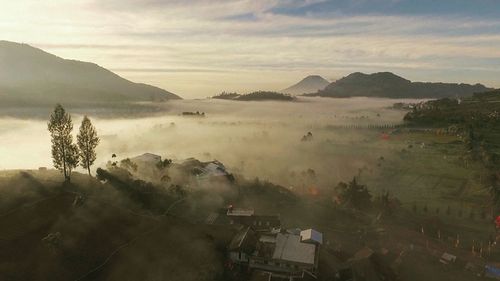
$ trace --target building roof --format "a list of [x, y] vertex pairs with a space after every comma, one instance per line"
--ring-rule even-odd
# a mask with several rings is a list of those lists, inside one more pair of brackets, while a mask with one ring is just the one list
[[455, 262], [457, 257], [454, 255], [450, 254], [446, 252], [444, 252], [440, 258], [440, 262], [445, 264]]
[[315, 258], [316, 246], [312, 244], [302, 243], [299, 235], [286, 234], [278, 233], [276, 239], [276, 244], [273, 255], [273, 259], [288, 261], [306, 264], [315, 264]]
[[250, 217], [249, 216], [247, 224], [248, 223], [252, 224], [255, 229], [264, 228], [279, 228], [281, 227], [281, 223], [280, 216], [278, 215], [254, 215]]
[[313, 229], [307, 229], [300, 232], [301, 241], [304, 242], [311, 242], [321, 244], [323, 243], [323, 234]]
[[374, 252], [371, 248], [365, 247], [363, 247], [363, 248], [356, 252], [351, 260], [360, 260], [370, 258], [374, 253]]
[[161, 156], [155, 154], [149, 153], [144, 153], [144, 154], [131, 158], [130, 160], [134, 162], [152, 162], [157, 163], [161, 161]]
[[276, 236], [274, 235], [266, 235], [264, 234], [260, 236], [259, 241], [263, 243], [276, 243]]
[[255, 234], [250, 227], [245, 227], [236, 234], [231, 241], [229, 245], [229, 250], [232, 251], [240, 251], [250, 253], [254, 250], [256, 245], [257, 239], [255, 235]]
[[228, 209], [227, 214], [227, 216], [251, 216], [254, 214], [254, 210], [252, 209], [234, 208], [230, 208], [232, 209]]
[[213, 177], [228, 176], [229, 174], [226, 169], [224, 165], [220, 162], [216, 160], [214, 160], [214, 161], [202, 163], [200, 162], [201, 167], [198, 167], [199, 171], [198, 177], [202, 178], [208, 178]]
[[210, 162], [204, 167], [207, 173], [208, 173], [214, 176], [225, 176], [228, 174], [225, 169], [223, 165], [214, 162]]
[[180, 162], [183, 165], [199, 165], [201, 162], [198, 160], [192, 157], [185, 159]]
[[216, 160], [211, 161], [207, 162], [202, 162], [194, 158], [188, 158], [178, 163], [187, 171], [190, 171], [192, 174], [197, 176], [200, 180], [209, 179], [215, 177], [226, 177], [230, 176], [230, 174], [222, 163]]

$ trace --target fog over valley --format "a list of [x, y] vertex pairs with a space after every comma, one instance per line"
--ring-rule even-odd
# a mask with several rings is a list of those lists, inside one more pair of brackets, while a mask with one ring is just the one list
[[[348, 154], [356, 149], [344, 150], [351, 144], [366, 146], [379, 142], [379, 131], [368, 134], [341, 129], [342, 126], [396, 125], [401, 123], [405, 111], [390, 109], [394, 103], [408, 100], [398, 100], [370, 98], [353, 98], [337, 99], [300, 97], [296, 102], [242, 102], [211, 99], [172, 101], [164, 105], [165, 111], [157, 116], [131, 119], [94, 118], [94, 123], [101, 138], [101, 143], [97, 151], [98, 158], [95, 164], [104, 167], [114, 153], [120, 158], [134, 157], [147, 152], [178, 160], [193, 157], [204, 160], [218, 159], [231, 169], [237, 171], [250, 178], [256, 177], [287, 185], [294, 185], [289, 179], [291, 171], [299, 173], [311, 168], [318, 172], [325, 183], [330, 176], [338, 180], [349, 177], [365, 164], [370, 158], [375, 159], [380, 156], [375, 150], [370, 157], [352, 157]], [[0, 148], [3, 156], [0, 160], [0, 169], [13, 169], [50, 167], [50, 138], [46, 128], [46, 120], [0, 119], [1, 125]], [[203, 111], [206, 117], [183, 116], [182, 112]], [[314, 138], [312, 142], [301, 142], [301, 138], [310, 131]], [[74, 123], [79, 125], [82, 117], [75, 114]], [[343, 151], [344, 157], [330, 157]]]

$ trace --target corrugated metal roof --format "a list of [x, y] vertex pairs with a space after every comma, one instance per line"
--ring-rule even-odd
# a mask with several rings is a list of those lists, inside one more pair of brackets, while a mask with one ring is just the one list
[[300, 242], [300, 236], [296, 235], [278, 233], [276, 239], [276, 246], [273, 255], [273, 259], [295, 262], [299, 263], [308, 264], [314, 265], [315, 260], [315, 256], [316, 246], [311, 244]]

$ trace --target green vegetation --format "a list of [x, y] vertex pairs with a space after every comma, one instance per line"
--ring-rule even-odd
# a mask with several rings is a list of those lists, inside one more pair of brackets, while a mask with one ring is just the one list
[[486, 125], [492, 125], [497, 124], [500, 116], [500, 90], [496, 90], [488, 92], [475, 94], [470, 97], [461, 98], [460, 100], [448, 98], [430, 101], [416, 105], [411, 112], [406, 115], [404, 119], [409, 125], [420, 126], [426, 126], [441, 127], [454, 125], [458, 125], [462, 126], [471, 124], [477, 126], [481, 123], [486, 123]]
[[71, 171], [78, 166], [78, 163], [91, 174], [90, 169], [96, 158], [95, 149], [99, 143], [96, 131], [89, 118], [85, 116], [82, 122], [77, 139], [77, 144], [73, 144], [73, 138], [72, 134], [73, 126], [71, 115], [65, 111], [61, 104], [57, 104], [52, 114], [48, 123], [48, 129], [51, 135], [52, 147], [52, 155], [54, 167], [63, 172], [65, 180], [69, 182], [71, 179]]
[[91, 175], [90, 168], [96, 159], [96, 154], [95, 150], [100, 141], [97, 135], [96, 129], [92, 124], [90, 120], [87, 116], [84, 116], [79, 132], [77, 136], [77, 144], [78, 144], [80, 160], [82, 168], [87, 169], [89, 175]]
[[71, 183], [61, 183], [61, 175], [55, 171], [7, 171], [0, 173], [0, 261], [0, 280], [153, 280], [159, 276], [175, 276], [175, 280], [220, 280], [224, 272], [225, 248], [236, 231], [230, 226], [207, 225], [191, 222], [178, 217], [190, 209], [182, 204], [175, 205], [168, 215], [163, 215], [176, 199], [167, 192], [126, 178], [120, 179], [108, 175], [108, 181], [104, 183], [75, 172]]
[[417, 106], [403, 118], [409, 126], [442, 128], [443, 133], [459, 135], [464, 143], [472, 158], [475, 160], [481, 160], [488, 168], [500, 167], [500, 90], [475, 94], [471, 97], [460, 100], [446, 99], [431, 101], [417, 105]]
[[[500, 90], [478, 93], [470, 97], [459, 99], [440, 99], [418, 104], [403, 118], [410, 128], [416, 128], [420, 130], [430, 130], [436, 134], [445, 137], [456, 138], [446, 145], [432, 145], [444, 152], [444, 158], [449, 157], [447, 162], [454, 158], [454, 163], [443, 163], [443, 167], [449, 167], [455, 172], [448, 177], [459, 181], [449, 186], [459, 187], [456, 193], [450, 192], [447, 196], [455, 196], [476, 190], [475, 195], [469, 194], [468, 199], [476, 197], [480, 202], [489, 192], [489, 202], [494, 205], [496, 210], [500, 209], [500, 176], [498, 172], [500, 164]], [[444, 185], [446, 178], [440, 177], [439, 182]], [[426, 160], [427, 166], [437, 162]], [[471, 185], [476, 187], [471, 189]]]
[[240, 95], [235, 92], [222, 92], [221, 94], [214, 96], [211, 98], [218, 99], [224, 99], [229, 100], [238, 98]]
[[204, 112], [200, 112], [198, 111], [194, 112], [186, 111], [187, 112], [182, 112], [182, 116], [186, 116], [199, 117], [205, 117], [205, 113]]
[[276, 92], [268, 91], [256, 91], [258, 92], [253, 92], [248, 94], [242, 95], [236, 98], [236, 100], [247, 101], [255, 101], [268, 100], [289, 101], [293, 101], [294, 99], [293, 97], [289, 95]]
[[342, 204], [348, 206], [352, 207], [359, 210], [364, 210], [368, 209], [371, 205], [371, 199], [372, 197], [367, 187], [358, 183], [355, 177], [348, 183], [340, 182], [336, 188], [336, 192], [339, 193], [339, 199]]
[[71, 177], [71, 172], [78, 164], [78, 147], [73, 142], [72, 132], [73, 128], [71, 117], [60, 104], [57, 104], [53, 112], [50, 117], [50, 120], [48, 124], [48, 129], [51, 135], [52, 147], [52, 155], [54, 167], [63, 172], [66, 181], [70, 181]]
[[480, 84], [471, 85], [467, 84], [439, 83], [413, 82], [389, 72], [383, 72], [367, 74], [356, 72], [340, 79], [328, 85], [325, 89], [321, 90], [316, 93], [308, 94], [308, 96], [335, 97], [354, 97], [358, 96], [369, 97], [408, 98], [438, 98], [456, 96], [466, 96], [478, 92], [483, 92], [490, 89]]
[[296, 99], [290, 95], [277, 92], [269, 91], [257, 91], [251, 93], [242, 95], [235, 93], [228, 93], [224, 92], [216, 96], [211, 97], [217, 99], [236, 100], [239, 101], [263, 101], [267, 100], [286, 101], [292, 101]]

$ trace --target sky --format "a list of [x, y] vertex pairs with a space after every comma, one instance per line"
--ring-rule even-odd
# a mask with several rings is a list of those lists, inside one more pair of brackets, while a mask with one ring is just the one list
[[203, 98], [225, 91], [249, 92], [256, 90], [279, 90], [294, 84], [307, 75], [318, 74], [332, 81], [357, 71], [366, 72], [390, 71], [414, 81], [482, 83], [492, 87], [500, 87], [500, 0], [267, 0], [70, 0], [0, 0], [0, 40], [27, 43], [64, 58], [94, 62], [132, 81], [151, 84], [175, 93], [185, 98]]

